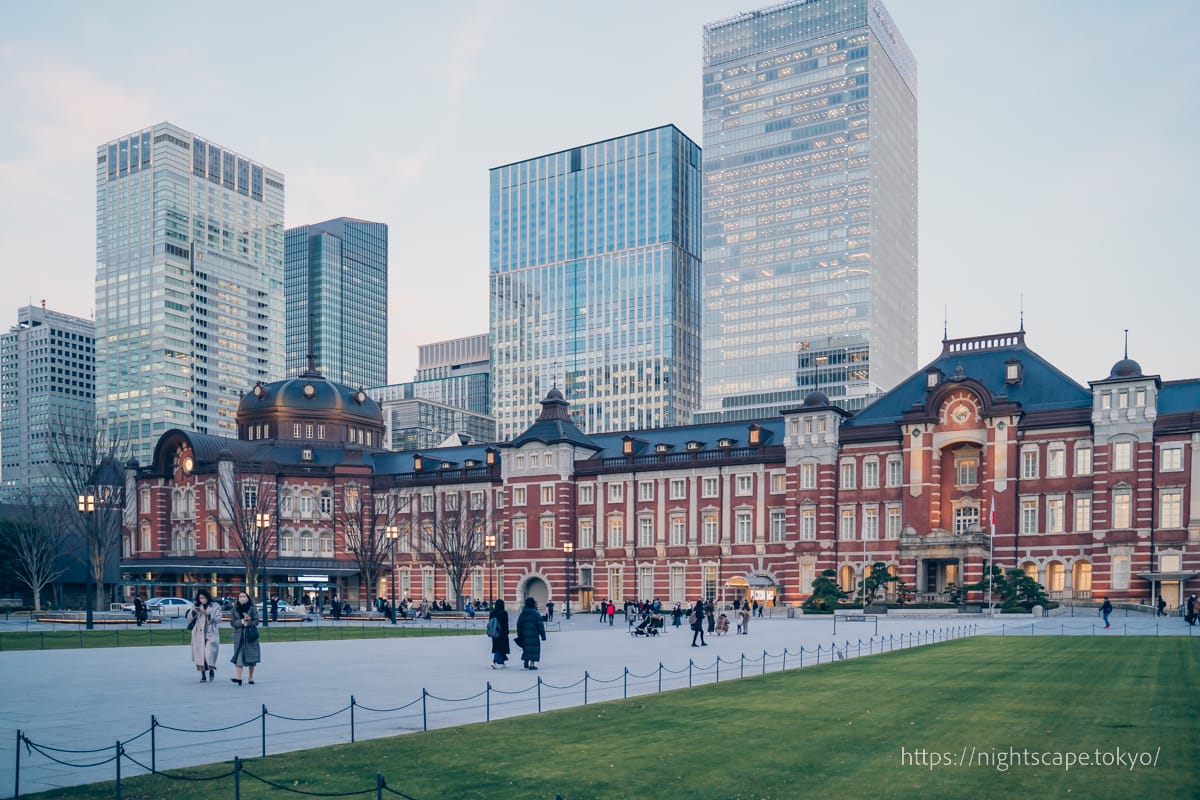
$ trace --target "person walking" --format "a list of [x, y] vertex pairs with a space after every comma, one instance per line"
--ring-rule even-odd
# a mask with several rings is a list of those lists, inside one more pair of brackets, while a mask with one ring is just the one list
[[607, 616], [610, 627], [612, 627], [614, 623], [616, 610], [614, 602], [610, 599], [607, 604], [606, 610], [607, 612]]
[[148, 611], [145, 603], [139, 594], [134, 596], [134, 610], [136, 623], [140, 628], [148, 617]]
[[219, 651], [219, 625], [222, 615], [221, 607], [212, 601], [211, 595], [205, 590], [199, 590], [194, 606], [189, 609], [186, 615], [191, 633], [191, 654], [192, 660], [200, 674], [201, 683], [215, 678], [215, 668]]
[[[704, 639], [704, 630], [706, 623], [705, 605], [703, 599], [698, 599], [694, 607], [689, 616], [689, 623], [693, 633], [692, 647], [702, 646], [706, 646]], [[700, 643], [697, 645], [697, 637], [699, 637]]]
[[1102, 605], [1100, 608], [1100, 614], [1103, 618], [1104, 622], [1104, 626], [1106, 629], [1110, 628], [1109, 616], [1112, 613], [1113, 607], [1108, 597], [1105, 597]]
[[1197, 617], [1200, 616], [1200, 600], [1194, 592], [1188, 599], [1187, 604], [1187, 616], [1185, 622], [1193, 627], [1197, 622]]
[[540, 660], [541, 644], [546, 638], [545, 626], [540, 615], [537, 610], [536, 602], [533, 597], [527, 597], [516, 624], [517, 632], [515, 642], [522, 650], [523, 665], [525, 669], [534, 670], [538, 669], [536, 663]]
[[674, 608], [672, 611], [672, 621], [673, 627], [681, 627], [681, 622], [683, 614], [680, 604], [676, 603]]
[[509, 632], [509, 620], [503, 599], [498, 599], [493, 603], [488, 619], [488, 634], [491, 639], [492, 669], [501, 669], [506, 668], [506, 662], [510, 653]]
[[245, 591], [240, 591], [231, 613], [231, 625], [233, 629], [234, 652], [231, 661], [235, 666], [235, 677], [230, 679], [234, 684], [242, 685], [243, 668], [248, 667], [247, 683], [253, 685], [255, 668], [261, 659], [258, 625], [259, 621], [256, 608]]
[[554, 605], [553, 601], [548, 601], [546, 605], [546, 621], [553, 621]]
[[1157, 612], [1156, 616], [1167, 616], [1166, 611], [1165, 613], [1166, 603], [1165, 598], [1160, 595], [1157, 601]]

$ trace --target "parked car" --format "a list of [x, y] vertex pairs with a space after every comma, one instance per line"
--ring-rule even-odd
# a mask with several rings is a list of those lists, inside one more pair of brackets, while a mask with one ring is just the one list
[[186, 614], [187, 610], [193, 605], [192, 601], [177, 597], [158, 597], [149, 599], [146, 604], [149, 614], [161, 617], [180, 617]]

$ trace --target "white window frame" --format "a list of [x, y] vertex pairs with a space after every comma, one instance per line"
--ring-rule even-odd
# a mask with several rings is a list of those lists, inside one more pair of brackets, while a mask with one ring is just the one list
[[749, 474], [737, 474], [735, 480], [735, 495], [741, 497], [753, 496], [753, 476]]
[[801, 541], [816, 541], [817, 537], [817, 520], [816, 507], [813, 505], [806, 505], [801, 508], [800, 518], [801, 522]]
[[879, 463], [877, 458], [868, 458], [863, 460], [862, 481], [862, 487], [865, 489], [874, 489], [879, 488]]
[[1076, 494], [1073, 499], [1073, 529], [1077, 532], [1090, 532], [1092, 529], [1092, 498], [1090, 494]]
[[839, 473], [840, 488], [845, 489], [855, 489], [857, 474], [856, 465], [854, 460], [849, 459], [841, 461]]
[[863, 508], [863, 536], [865, 540], [874, 541], [879, 539], [879, 511], [877, 506], [867, 506]]
[[753, 543], [753, 512], [747, 509], [740, 509], [735, 512], [735, 531], [736, 543], [741, 544], [749, 544]]
[[852, 506], [845, 506], [839, 509], [839, 539], [843, 541], [854, 541], [857, 537], [856, 529], [857, 519], [856, 508]]
[[651, 480], [638, 481], [638, 497], [639, 501], [649, 502], [654, 500], [655, 481]]
[[522, 550], [527, 549], [528, 541], [528, 531], [526, 519], [517, 519], [513, 521], [512, 536], [514, 550]]
[[1183, 499], [1183, 492], [1180, 488], [1160, 489], [1159, 518], [1158, 528], [1164, 528], [1175, 529], [1183, 527], [1183, 517], [1182, 513]]
[[681, 500], [686, 499], [686, 479], [670, 479], [669, 487], [670, 499], [675, 500]]
[[719, 479], [715, 476], [703, 476], [701, 486], [701, 497], [706, 498], [715, 498], [719, 496]]
[[595, 546], [594, 537], [595, 535], [594, 522], [591, 518], [586, 519], [580, 519], [578, 522], [579, 547], [582, 549], [590, 549]]
[[1065, 445], [1061, 444], [1050, 445], [1047, 452], [1046, 478], [1061, 478], [1066, 476], [1065, 452], [1066, 453]]
[[1093, 449], [1090, 443], [1077, 443], [1075, 446], [1074, 459], [1074, 476], [1088, 476], [1092, 475], [1093, 469]]
[[786, 540], [786, 511], [783, 509], [772, 509], [770, 512], [770, 542], [782, 542]]
[[579, 486], [579, 499], [581, 504], [590, 505], [595, 502], [595, 483], [586, 483]]
[[513, 489], [513, 498], [512, 505], [515, 507], [522, 507], [526, 505], [527, 497], [527, 490], [525, 486], [515, 486]]
[[1023, 448], [1020, 455], [1021, 459], [1021, 478], [1026, 480], [1031, 479], [1036, 479], [1040, 477], [1039, 470], [1040, 466], [1039, 461], [1039, 452], [1037, 446], [1030, 446], [1032, 447]]
[[714, 513], [702, 515], [702, 544], [707, 545], [713, 545], [718, 544], [720, 540], [719, 521], [718, 516]]
[[1046, 519], [1046, 532], [1050, 534], [1056, 534], [1065, 532], [1065, 497], [1062, 495], [1050, 495], [1046, 497], [1047, 514]]
[[1163, 447], [1160, 452], [1160, 471], [1166, 472], [1183, 471], [1183, 447]]
[[1038, 533], [1038, 519], [1039, 505], [1038, 498], [1034, 497], [1023, 497], [1020, 501], [1020, 527], [1022, 534], [1034, 534]]
[[899, 538], [903, 528], [902, 506], [898, 504], [889, 504], [887, 507], [887, 515], [885, 531], [886, 538], [891, 539]]
[[607, 496], [608, 502], [612, 503], [623, 502], [624, 498], [624, 484], [620, 482], [611, 482], [607, 484]]
[[1133, 525], [1133, 500], [1131, 488], [1125, 487], [1117, 487], [1112, 490], [1112, 510], [1111, 527], [1118, 530], [1131, 529]]
[[541, 503], [543, 506], [550, 505], [554, 505], [555, 501], [555, 486], [552, 484], [547, 485], [545, 484], [541, 486]]
[[777, 495], [785, 494], [787, 490], [787, 474], [783, 471], [773, 471], [770, 476], [770, 493]]
[[1130, 441], [1121, 441], [1112, 443], [1112, 464], [1111, 471], [1118, 472], [1125, 472], [1133, 470], [1133, 443]]
[[608, 547], [621, 547], [625, 546], [624, 519], [621, 515], [615, 515], [608, 518], [606, 522], [607, 533], [606, 538], [606, 543]]
[[806, 462], [800, 464], [800, 490], [815, 490], [817, 487], [817, 463]]
[[654, 538], [655, 534], [653, 516], [649, 515], [640, 515], [638, 518], [638, 546], [644, 548], [649, 547], [653, 547], [655, 544]]
[[680, 515], [674, 515], [670, 517], [670, 542], [672, 546], [681, 546], [686, 545], [687, 529], [685, 516]]
[[888, 456], [887, 461], [887, 477], [886, 475], [887, 486], [891, 488], [903, 486], [903, 461], [901, 456]]

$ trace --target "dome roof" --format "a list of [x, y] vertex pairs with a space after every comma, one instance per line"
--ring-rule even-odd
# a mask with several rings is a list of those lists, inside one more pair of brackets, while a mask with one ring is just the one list
[[364, 389], [333, 383], [314, 371], [307, 371], [295, 377], [269, 383], [258, 383], [243, 396], [238, 408], [239, 418], [246, 414], [254, 415], [266, 411], [290, 410], [299, 415], [330, 413], [347, 414], [370, 419], [377, 422], [382, 420], [382, 411], [377, 401], [367, 395]]
[[1127, 357], [1114, 364], [1110, 372], [1109, 378], [1122, 378], [1141, 377], [1143, 374], [1140, 365], [1135, 361]]
[[817, 390], [808, 394], [802, 403], [802, 407], [809, 408], [829, 406], [829, 397], [823, 392]]

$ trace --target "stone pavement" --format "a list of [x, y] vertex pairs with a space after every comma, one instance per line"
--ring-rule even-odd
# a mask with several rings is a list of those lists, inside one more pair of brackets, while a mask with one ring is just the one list
[[[4, 699], [0, 706], [0, 798], [14, 794], [17, 730], [37, 745], [74, 750], [98, 749], [88, 754], [50, 753], [61, 760], [86, 764], [110, 760], [119, 739], [130, 759], [149, 766], [151, 747], [150, 729], [152, 714], [159, 724], [154, 734], [157, 767], [163, 769], [257, 757], [262, 751], [264, 705], [268, 754], [351, 741], [350, 700], [355, 696], [354, 733], [357, 740], [400, 734], [526, 714], [583, 704], [586, 680], [587, 704], [663, 690], [781, 670], [805, 665], [831, 660], [835, 640], [840, 658], [879, 652], [881, 638], [871, 639], [876, 623], [838, 620], [836, 638], [831, 617], [753, 619], [748, 635], [709, 636], [707, 648], [691, 648], [687, 625], [655, 638], [631, 637], [619, 616], [615, 627], [599, 624], [595, 615], [580, 615], [551, 625], [539, 672], [521, 670], [517, 647], [507, 670], [490, 670], [489, 641], [481, 635], [263, 644], [263, 661], [254, 686], [232, 684], [231, 647], [224, 644], [215, 683], [200, 683], [184, 646], [0, 652], [0, 675]], [[878, 633], [893, 646], [928, 641], [932, 633], [975, 625], [974, 633], [1000, 635], [1190, 635], [1197, 631], [1179, 620], [1117, 615], [1112, 631], [1104, 631], [1098, 618], [1060, 616], [1044, 619], [950, 615], [938, 617], [879, 617]], [[19, 789], [23, 794], [115, 778], [112, 762], [89, 767], [64, 766], [22, 746]], [[126, 758], [120, 767], [123, 778], [145, 772]], [[0, 625], [0, 632], [26, 629], [25, 624]]]

